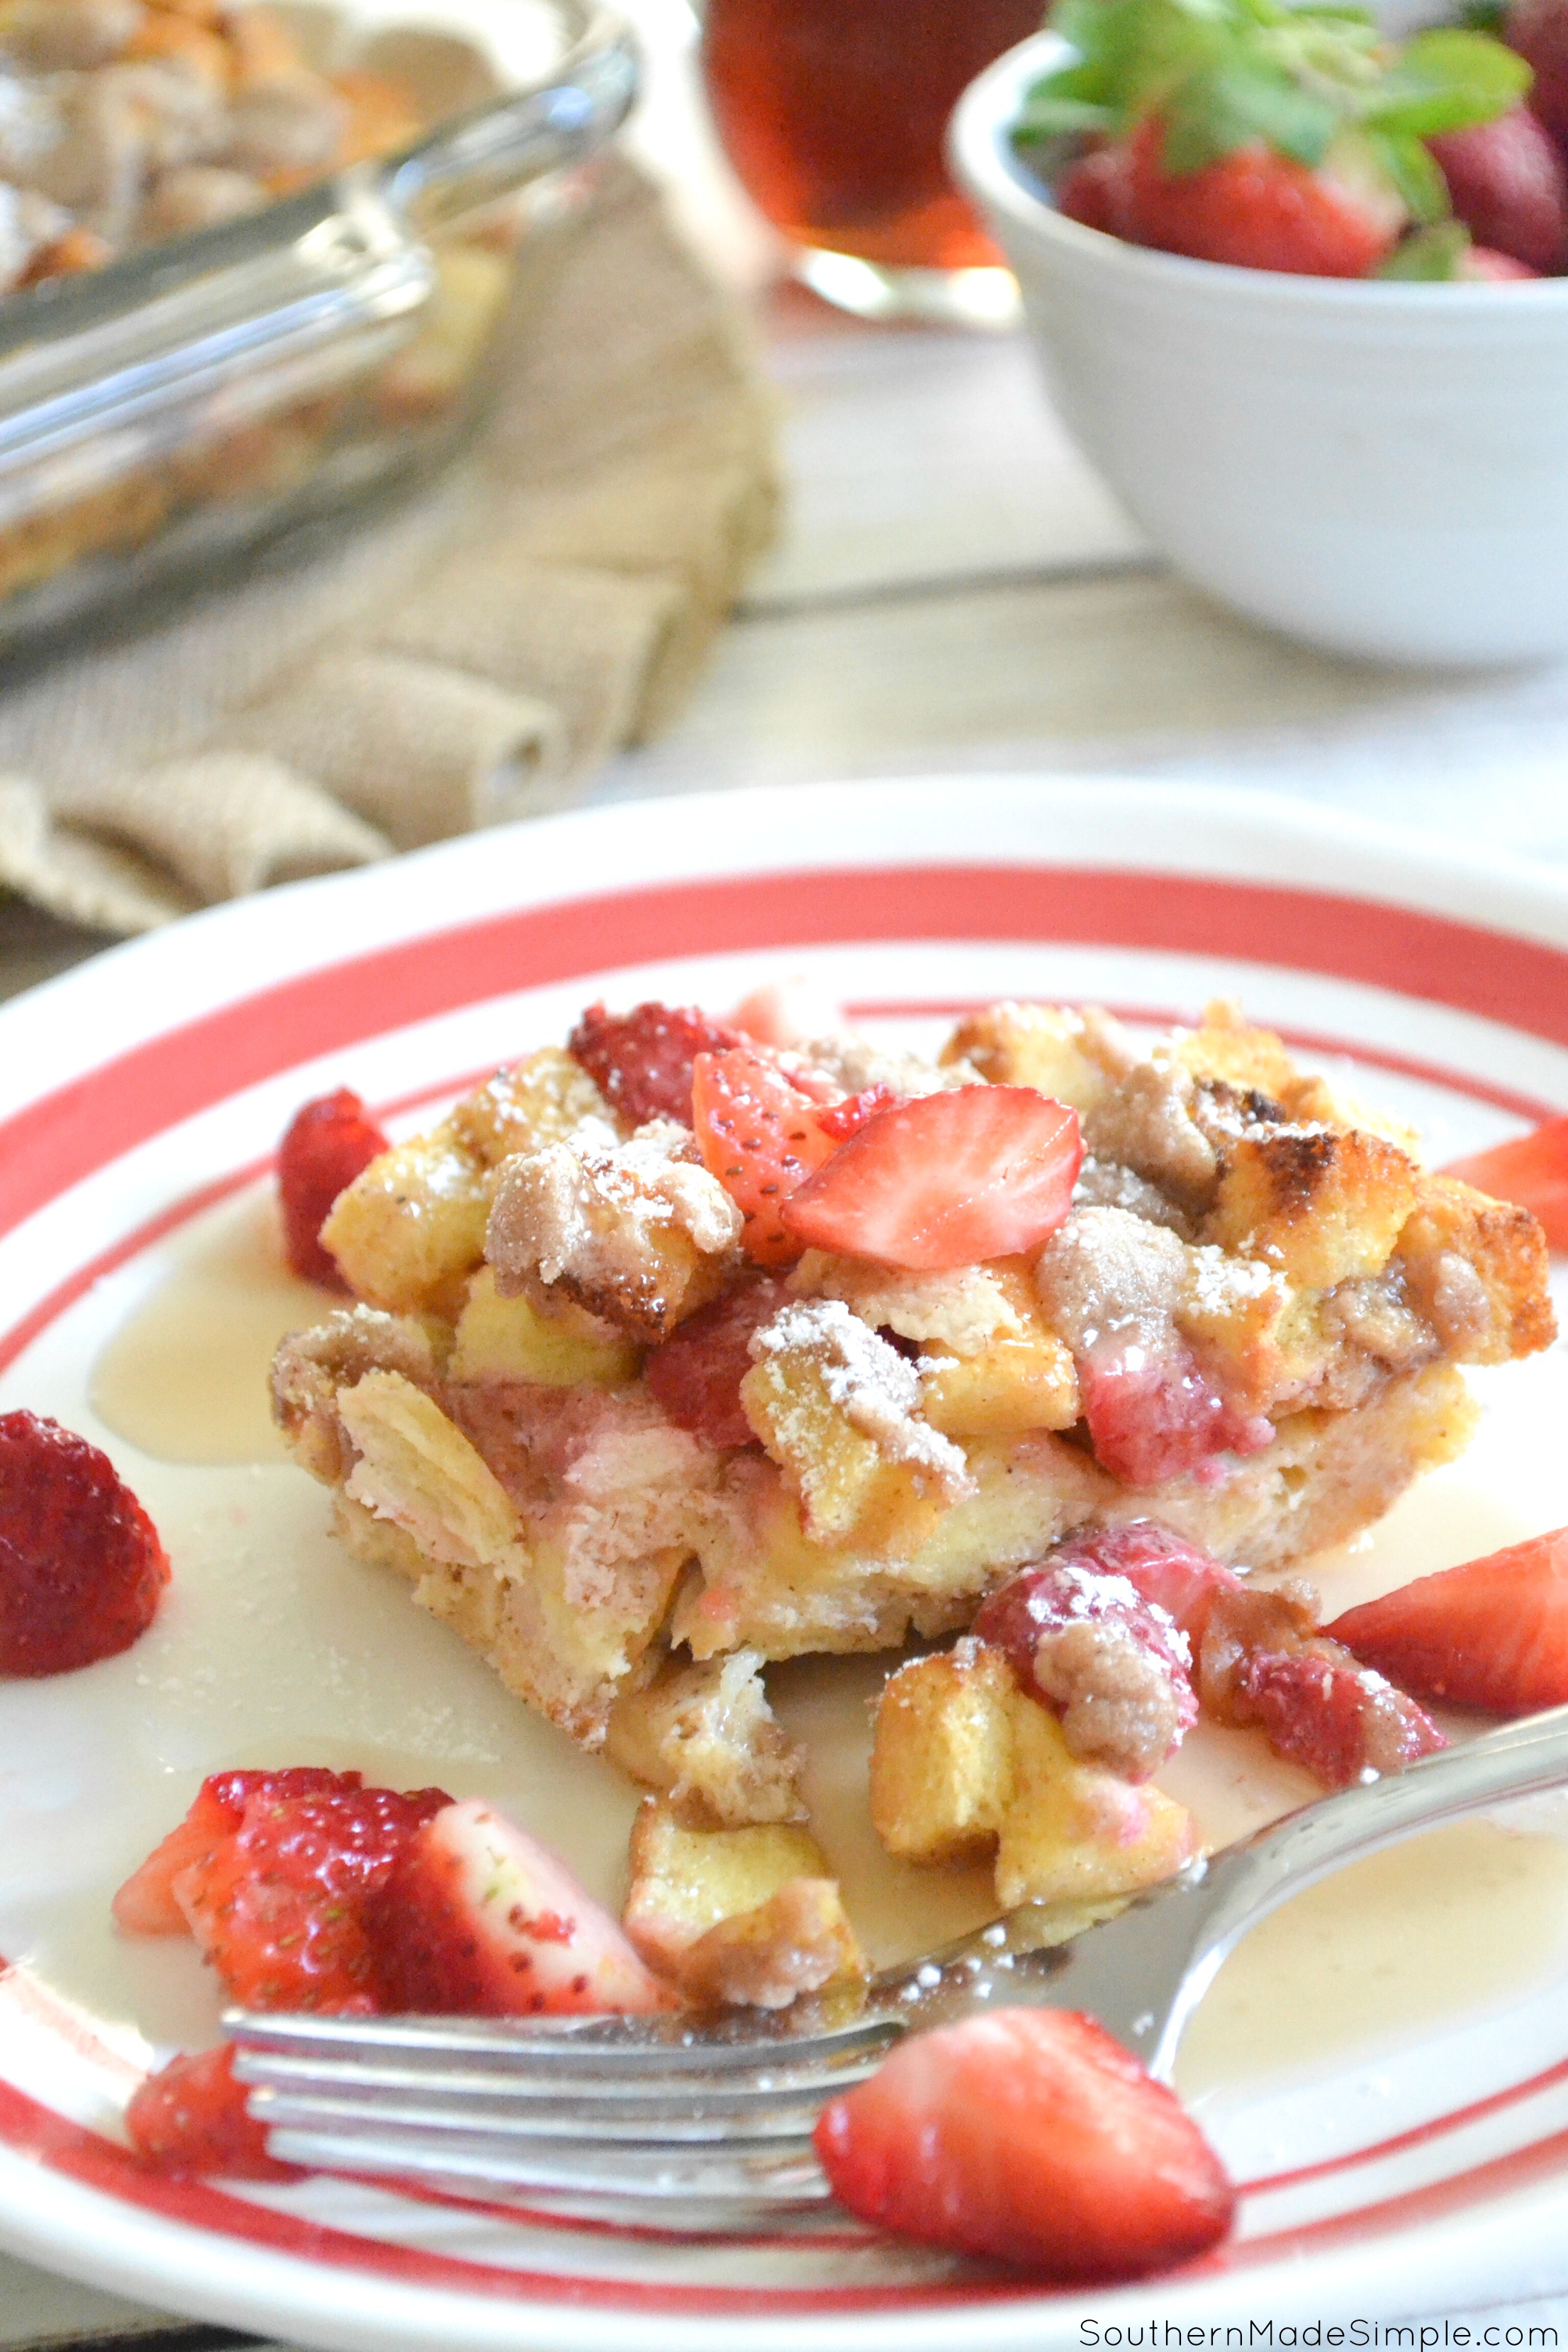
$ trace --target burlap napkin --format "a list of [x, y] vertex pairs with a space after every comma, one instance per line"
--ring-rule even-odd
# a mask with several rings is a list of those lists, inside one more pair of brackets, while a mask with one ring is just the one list
[[709, 282], [671, 228], [649, 184], [617, 162], [576, 224], [542, 240], [502, 359], [501, 393], [485, 433], [437, 486], [373, 525], [344, 525], [310, 562], [267, 567], [153, 633], [59, 664], [0, 697], [0, 884], [70, 921], [120, 934], [147, 929], [201, 904], [373, 859], [463, 830], [559, 805], [613, 750], [653, 732], [675, 712], [752, 560], [770, 539], [776, 502], [772, 401], [731, 299]]

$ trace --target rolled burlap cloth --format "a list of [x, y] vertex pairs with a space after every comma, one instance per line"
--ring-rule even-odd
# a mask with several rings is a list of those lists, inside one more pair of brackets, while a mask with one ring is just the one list
[[499, 397], [483, 433], [438, 483], [374, 522], [344, 524], [329, 553], [273, 568], [191, 607], [157, 631], [58, 663], [0, 698], [0, 884], [69, 921], [119, 934], [147, 929], [195, 907], [563, 803], [614, 750], [654, 732], [679, 707], [752, 562], [771, 539], [776, 507], [773, 406], [742, 319], [682, 245], [648, 182], [617, 160], [576, 222], [542, 241], [500, 357]]

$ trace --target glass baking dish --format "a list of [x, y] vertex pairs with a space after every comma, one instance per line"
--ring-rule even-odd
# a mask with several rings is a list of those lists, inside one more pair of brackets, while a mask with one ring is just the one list
[[138, 247], [97, 271], [57, 278], [0, 299], [0, 657], [13, 664], [99, 622], [148, 617], [174, 596], [223, 578], [260, 547], [424, 477], [451, 452], [483, 404], [487, 357], [529, 279], [528, 258], [578, 199], [636, 92], [637, 56], [625, 25], [594, 0], [441, 0], [439, 20], [420, 22], [395, 1], [299, 0], [285, 12], [291, 33], [324, 70], [341, 59], [415, 91], [432, 127], [391, 157], [363, 162], [234, 221]]

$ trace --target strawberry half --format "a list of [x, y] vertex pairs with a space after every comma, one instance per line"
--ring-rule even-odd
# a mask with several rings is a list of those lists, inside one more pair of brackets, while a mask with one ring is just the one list
[[170, 1578], [170, 1565], [152, 1521], [106, 1454], [79, 1435], [25, 1409], [0, 1414], [0, 1675], [36, 1677], [74, 1670], [127, 1650], [149, 1626]]
[[1204, 2253], [1229, 2232], [1237, 2194], [1217, 2156], [1179, 2101], [1091, 2018], [1066, 2011], [1011, 2009], [957, 2026], [909, 2036], [869, 2080], [828, 2104], [816, 2126], [816, 2147], [837, 2197], [858, 2215], [891, 2231], [961, 2252], [1000, 2259], [1057, 2280], [1110, 2280], [1136, 2276]]
[[1568, 1114], [1548, 1120], [1527, 1134], [1447, 1163], [1440, 1172], [1458, 1179], [1492, 1196], [1529, 1209], [1540, 1222], [1552, 1249], [1568, 1252]]
[[568, 1050], [595, 1080], [608, 1101], [636, 1125], [661, 1115], [689, 1125], [692, 1115], [692, 1072], [696, 1055], [739, 1046], [742, 1042], [739, 1029], [711, 1020], [696, 1007], [676, 1008], [650, 1000], [620, 1015], [611, 1015], [601, 1002], [586, 1009], [568, 1039]]
[[694, 1066], [689, 1102], [697, 1140], [706, 1167], [723, 1185], [743, 1214], [742, 1246], [753, 1262], [766, 1265], [786, 1265], [799, 1257], [803, 1244], [781, 1223], [782, 1203], [839, 1147], [839, 1138], [823, 1129], [820, 1108], [772, 1062], [749, 1047], [739, 1045], [724, 1051], [700, 1053]]
[[1358, 1658], [1422, 1697], [1512, 1717], [1568, 1702], [1568, 1528], [1415, 1581], [1345, 1612], [1325, 1630]]
[[384, 1789], [353, 1789], [289, 1796], [268, 1788], [249, 1798], [238, 1831], [219, 1843], [208, 1857], [175, 1876], [172, 1890], [200, 1947], [231, 1996], [247, 2008], [366, 2013], [375, 2008], [374, 1958], [366, 1918], [370, 1900], [419, 1827], [452, 1801], [442, 1790], [429, 1789], [405, 1795]]
[[1026, 1087], [976, 1086], [939, 1092], [876, 1110], [782, 1206], [779, 1220], [797, 1243], [919, 1272], [952, 1267], [1037, 1248], [1066, 1219], [1083, 1154], [1077, 1111]]
[[673, 2004], [614, 1922], [543, 1846], [479, 1800], [447, 1805], [410, 1840], [371, 1905], [369, 1923], [376, 1951], [382, 2006], [400, 2012], [496, 2015], [653, 2011]]
[[246, 2111], [247, 2090], [232, 2075], [233, 2049], [225, 2046], [175, 2058], [137, 2087], [127, 2107], [125, 2121], [134, 2148], [148, 2165], [161, 2172], [176, 2176], [218, 2174], [237, 2178], [279, 2180], [300, 2179], [299, 2168], [275, 2160], [266, 2153], [266, 2129]]
[[319, 1240], [320, 1230], [341, 1192], [388, 1147], [388, 1138], [369, 1115], [362, 1099], [348, 1088], [304, 1104], [284, 1136], [278, 1154], [278, 1183], [287, 1258], [294, 1273], [324, 1287], [346, 1292], [348, 1286], [334, 1259]]
[[205, 1780], [185, 1816], [119, 1889], [110, 1906], [117, 1925], [127, 1933], [147, 1935], [189, 1935], [191, 1923], [174, 1894], [174, 1883], [188, 1868], [209, 1864], [219, 1844], [239, 1831], [247, 1806], [253, 1798], [282, 1799], [354, 1791], [363, 1786], [359, 1773], [342, 1775], [320, 1768], [289, 1768], [273, 1772], [257, 1769], [225, 1772]]

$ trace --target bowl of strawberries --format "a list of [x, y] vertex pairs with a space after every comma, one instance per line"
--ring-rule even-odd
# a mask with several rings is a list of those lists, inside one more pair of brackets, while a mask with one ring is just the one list
[[1258, 621], [1334, 651], [1376, 660], [1451, 666], [1543, 661], [1568, 646], [1568, 0], [1518, 0], [1485, 31], [1470, 20], [1391, 37], [1357, 2], [1291, 8], [1276, 0], [1059, 0], [1045, 30], [1000, 59], [964, 93], [952, 128], [953, 159], [1011, 261], [1057, 402], [1072, 433], [1153, 542], [1190, 581]]

